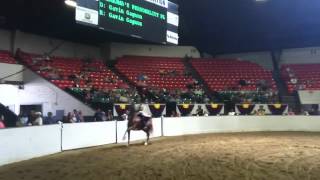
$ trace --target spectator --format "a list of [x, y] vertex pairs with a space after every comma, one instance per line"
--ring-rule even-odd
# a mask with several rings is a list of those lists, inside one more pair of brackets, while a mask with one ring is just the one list
[[28, 117], [26, 113], [21, 113], [19, 116], [19, 118], [16, 124], [16, 126], [20, 127], [25, 126], [29, 125], [28, 124], [28, 120], [29, 122]]
[[72, 123], [77, 123], [77, 119], [76, 116], [73, 112], [71, 113], [69, 112], [68, 114], [68, 118], [71, 124]]
[[121, 116], [120, 120], [126, 121], [127, 119], [128, 121], [128, 116], [130, 112], [128, 110], [122, 115]]
[[230, 109], [229, 113], [227, 114], [230, 116], [235, 116], [236, 114], [236, 113], [234, 109]]
[[76, 122], [81, 122], [80, 119], [78, 111], [75, 109], [73, 110], [73, 114], [76, 120]]
[[198, 105], [198, 107], [196, 111], [197, 116], [204, 116], [204, 111], [201, 106], [202, 105]]
[[108, 110], [107, 115], [107, 121], [113, 121], [113, 117], [112, 110]]
[[101, 122], [99, 121], [103, 121], [103, 114], [100, 108], [98, 108], [94, 116], [94, 121]]
[[294, 115], [295, 115], [295, 112], [291, 109], [293, 108], [289, 108], [288, 113], [289, 116]]
[[55, 119], [54, 120], [52, 112], [48, 112], [47, 115], [48, 116], [44, 118], [44, 124], [56, 124], [57, 123]]
[[42, 126], [43, 124], [43, 120], [41, 116], [42, 116], [42, 113], [40, 112], [36, 112], [35, 115], [35, 120], [32, 124], [32, 125], [37, 126]]
[[31, 110], [28, 118], [28, 123], [26, 123], [30, 126], [33, 124], [36, 118], [36, 112], [33, 110]]
[[80, 122], [85, 122], [82, 112], [83, 111], [78, 111], [79, 121]]
[[266, 115], [266, 111], [263, 106], [264, 105], [260, 105], [258, 111], [257, 109], [257, 114], [258, 116], [262, 116]]
[[2, 129], [6, 128], [4, 121], [5, 121], [4, 118], [4, 116], [2, 115], [0, 115], [0, 129]]
[[169, 117], [180, 117], [179, 113], [177, 113], [174, 109], [171, 113], [171, 116]]
[[104, 111], [100, 112], [102, 113], [102, 121], [107, 121], [107, 116], [105, 112]]

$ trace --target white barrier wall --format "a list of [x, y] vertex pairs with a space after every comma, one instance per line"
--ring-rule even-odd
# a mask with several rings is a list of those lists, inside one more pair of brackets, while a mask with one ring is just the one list
[[26, 52], [32, 53], [41, 54], [47, 53], [58, 47], [53, 53], [52, 55], [56, 56], [84, 58], [101, 58], [101, 51], [100, 47], [71, 42], [49, 37], [37, 35], [19, 31], [16, 31], [14, 46], [15, 44], [15, 50], [18, 48]]
[[[127, 129], [127, 125], [128, 121], [118, 121], [117, 128], [118, 143], [122, 143], [127, 142], [127, 140], [128, 136], [127, 135], [125, 140], [123, 140], [123, 137]], [[161, 118], [156, 118], [154, 119], [153, 120], [153, 132], [150, 137], [151, 138], [159, 137], [162, 136], [161, 129], [162, 129], [161, 124]], [[146, 139], [146, 134], [142, 131], [131, 131], [130, 139], [131, 141], [144, 140]]]
[[11, 32], [7, 30], [1, 29], [0, 30], [0, 50], [5, 50], [10, 51], [11, 49]]
[[215, 117], [194, 117], [172, 118], [165, 118], [163, 124], [164, 136], [175, 136], [191, 134], [211, 133], [226, 132], [244, 132], [267, 131], [305, 131], [309, 132], [316, 131], [320, 131], [320, 116], [217, 116]]
[[199, 58], [200, 54], [198, 50], [194, 47], [190, 46], [172, 46], [154, 45], [134, 44], [112, 43], [110, 45], [105, 47], [105, 51], [109, 52], [110, 54], [110, 59], [116, 59], [126, 55], [141, 56], [163, 57], [169, 57], [182, 58], [186, 56], [192, 57], [195, 58]]
[[318, 64], [319, 63], [320, 55], [320, 47], [310, 47], [306, 48], [302, 48], [288, 49], [283, 50], [281, 56], [281, 64], [307, 64], [314, 63]]
[[267, 69], [272, 70], [273, 68], [273, 64], [272, 59], [271, 52], [248, 52], [246, 53], [229, 54], [225, 54], [216, 56], [218, 58], [227, 58], [244, 60], [253, 62], [254, 63], [258, 64], [262, 66]]
[[[19, 82], [23, 81], [23, 72], [20, 72], [23, 70], [23, 66], [21, 65], [14, 64], [0, 63], [0, 79], [5, 78], [3, 77], [11, 76], [9, 77], [2, 80], [5, 81], [19, 81]], [[16, 72], [17, 74], [15, 74]], [[12, 75], [14, 74], [16, 75]], [[21, 73], [18, 73], [19, 72]]]
[[318, 91], [314, 90], [316, 91], [298, 91], [298, 93], [300, 100], [301, 104], [320, 104], [320, 93], [319, 89]]
[[[0, 130], [0, 166], [2, 165], [56, 153], [67, 150], [97, 146], [107, 144], [114, 144], [118, 138], [118, 143], [127, 142], [127, 140], [121, 140], [127, 128], [127, 121], [122, 121], [117, 123], [113, 122], [81, 123], [77, 124], [64, 124], [61, 130], [61, 125], [57, 125], [7, 129]], [[163, 126], [160, 118], [153, 119], [154, 131], [151, 137], [170, 136], [176, 136], [192, 134], [227, 132], [248, 132], [271, 131], [295, 131], [316, 132], [320, 131], [320, 116], [215, 116], [213, 117], [193, 117], [167, 118], [163, 119]], [[142, 131], [132, 132], [131, 141], [140, 140], [144, 140], [146, 137]]]
[[38, 157], [52, 154], [57, 153], [61, 151], [61, 125], [52, 125], [50, 126], [32, 127], [24, 128], [20, 128], [6, 129], [0, 130], [0, 166], [2, 165], [29, 159]]
[[83, 148], [96, 146], [116, 143], [116, 134], [115, 123], [114, 121], [112, 122], [105, 122], [87, 123], [67, 124], [63, 124], [62, 139], [62, 150], [69, 150]]

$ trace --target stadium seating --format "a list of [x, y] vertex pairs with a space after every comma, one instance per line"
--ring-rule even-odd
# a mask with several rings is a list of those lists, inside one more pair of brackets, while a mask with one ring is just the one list
[[[119, 79], [112, 71], [107, 68], [101, 60], [93, 60], [87, 62], [81, 59], [73, 58], [56, 57], [52, 57], [48, 59], [35, 54], [21, 53], [23, 63], [27, 64], [30, 68], [44, 77], [51, 80], [52, 83], [63, 89], [77, 86], [80, 88], [89, 88], [94, 87], [99, 90], [112, 89], [127, 87], [126, 83]], [[50, 67], [51, 71], [54, 69], [59, 77], [54, 79], [50, 78], [50, 72], [47, 68]], [[69, 77], [74, 76], [80, 79], [77, 83]], [[90, 82], [83, 78], [81, 74], [85, 74], [90, 80]], [[105, 79], [109, 79], [108, 81]]]
[[[136, 85], [140, 84], [137, 77], [142, 74], [147, 76], [146, 85], [149, 87], [172, 89], [186, 89], [188, 82], [192, 81], [192, 77], [186, 77], [184, 74], [185, 66], [180, 58], [174, 58], [152, 57], [139, 57], [130, 56], [124, 57], [119, 59], [116, 67], [119, 71], [121, 73], [125, 76], [132, 82]], [[169, 76], [171, 75], [165, 76], [161, 75], [160, 71], [170, 72], [174, 71], [178, 72], [173, 76]]]
[[16, 62], [12, 55], [9, 51], [0, 51], [0, 63], [16, 64]]
[[281, 67], [282, 78], [283, 78], [286, 83], [288, 90], [289, 94], [295, 91], [296, 90], [320, 90], [320, 64], [286, 64]]
[[[260, 66], [251, 62], [247, 61], [243, 61], [226, 59], [195, 59], [190, 62], [196, 70], [200, 75], [208, 86], [212, 91], [223, 91], [227, 89], [234, 88], [234, 86], [237, 90], [244, 91], [257, 91], [257, 83], [261, 80], [267, 81], [270, 86], [271, 90], [276, 91], [276, 86], [275, 82], [272, 77], [272, 72], [264, 69]], [[244, 80], [249, 85], [243, 86], [239, 86], [239, 80]]]

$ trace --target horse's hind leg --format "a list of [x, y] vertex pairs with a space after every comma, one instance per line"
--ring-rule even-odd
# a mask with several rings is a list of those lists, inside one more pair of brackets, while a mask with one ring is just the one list
[[145, 132], [147, 136], [147, 138], [144, 144], [146, 147], [148, 145], [149, 141], [150, 134], [149, 131], [145, 131]]

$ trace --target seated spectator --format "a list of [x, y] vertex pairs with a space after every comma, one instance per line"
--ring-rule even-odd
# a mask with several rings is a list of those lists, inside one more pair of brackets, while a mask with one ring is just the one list
[[149, 78], [147, 76], [143, 74], [139, 74], [137, 78], [139, 82], [140, 81], [145, 81]]
[[41, 116], [42, 116], [42, 113], [40, 112], [36, 112], [35, 115], [35, 121], [31, 124], [34, 126], [42, 126], [43, 124], [43, 120]]
[[41, 66], [39, 70], [42, 71], [50, 71], [54, 69], [49, 65], [45, 65], [47, 66]]
[[291, 78], [290, 81], [292, 84], [297, 84], [298, 82], [297, 78]]
[[160, 76], [162, 77], [167, 75], [167, 71], [165, 70], [160, 69], [159, 72]]
[[6, 128], [4, 121], [5, 121], [4, 118], [4, 116], [2, 115], [0, 115], [0, 129], [2, 129]]
[[198, 107], [196, 111], [197, 116], [204, 116], [204, 111], [200, 105], [198, 105]]
[[258, 107], [260, 108], [257, 110], [257, 114], [258, 116], [262, 116], [266, 115], [266, 111], [262, 105]]
[[61, 78], [57, 71], [55, 70], [48, 73], [48, 79], [54, 80], [58, 80], [61, 79]]

